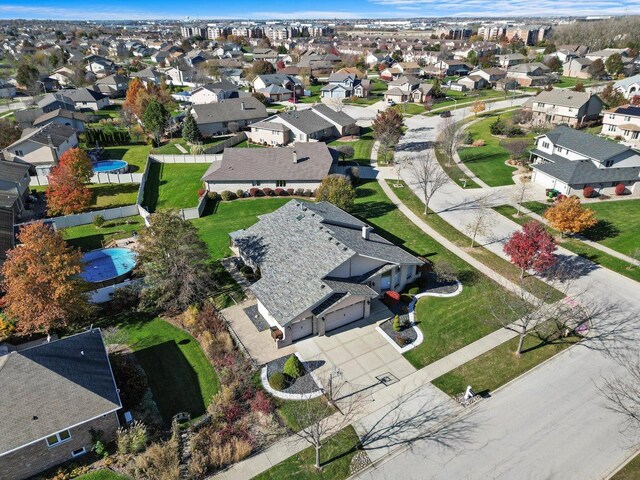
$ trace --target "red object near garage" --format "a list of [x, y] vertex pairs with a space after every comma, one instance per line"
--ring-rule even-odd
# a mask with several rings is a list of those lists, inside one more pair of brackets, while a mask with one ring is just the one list
[[399, 302], [400, 300], [400, 295], [398, 292], [390, 290], [390, 291], [385, 292], [384, 297], [385, 301], [389, 303], [390, 304], [395, 304]]

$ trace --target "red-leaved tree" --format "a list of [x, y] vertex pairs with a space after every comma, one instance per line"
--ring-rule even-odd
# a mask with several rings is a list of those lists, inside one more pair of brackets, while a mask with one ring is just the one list
[[538, 222], [532, 221], [523, 225], [522, 230], [514, 232], [507, 242], [504, 246], [504, 251], [515, 265], [521, 268], [521, 278], [523, 278], [526, 270], [531, 269], [539, 273], [541, 273], [553, 266], [557, 262], [554, 252], [557, 248], [551, 235], [547, 232], [542, 224]]
[[48, 177], [49, 185], [46, 190], [47, 210], [49, 215], [61, 214], [66, 215], [81, 212], [91, 204], [92, 194], [86, 186], [93, 173], [91, 161], [85, 152], [77, 147], [68, 150], [60, 156], [58, 165], [54, 167]]

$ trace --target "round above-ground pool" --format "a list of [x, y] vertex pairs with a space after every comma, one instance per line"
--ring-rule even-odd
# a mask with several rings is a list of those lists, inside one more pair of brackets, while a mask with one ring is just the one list
[[126, 248], [107, 248], [88, 252], [83, 255], [83, 260], [85, 267], [81, 275], [83, 279], [93, 284], [99, 288], [120, 283], [130, 276], [132, 271], [136, 264], [136, 254], [133, 250]]
[[118, 173], [116, 174], [126, 173], [128, 169], [128, 162], [121, 160], [101, 160], [93, 163], [93, 169], [94, 173]]

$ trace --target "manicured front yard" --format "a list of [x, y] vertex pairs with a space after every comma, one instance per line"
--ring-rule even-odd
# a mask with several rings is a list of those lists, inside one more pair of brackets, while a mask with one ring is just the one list
[[147, 144], [131, 144], [127, 145], [105, 147], [105, 154], [103, 159], [116, 159], [126, 161], [129, 165], [129, 172], [131, 173], [143, 171], [147, 161], [147, 159], [152, 147]]
[[274, 466], [254, 478], [254, 480], [307, 480], [341, 480], [350, 477], [350, 465], [352, 457], [356, 454], [359, 438], [352, 426], [345, 428], [326, 440], [320, 452], [321, 471], [315, 470], [315, 449], [310, 447]]
[[354, 157], [347, 161], [354, 161], [361, 165], [366, 166], [370, 165], [371, 150], [374, 143], [373, 133], [370, 127], [365, 127], [361, 129], [361, 136], [357, 141], [347, 142], [334, 141], [329, 143], [328, 146], [336, 148], [344, 145], [351, 146], [354, 150]]
[[460, 295], [450, 298], [427, 297], [418, 301], [417, 316], [418, 325], [425, 337], [422, 344], [406, 353], [405, 357], [417, 368], [423, 367], [496, 330], [499, 326], [490, 313], [492, 308], [491, 292], [500, 287], [495, 283], [449, 251], [418, 228], [392, 204], [377, 182], [368, 182], [358, 187], [355, 214], [373, 225], [376, 232], [416, 255], [425, 257], [434, 262], [448, 262], [455, 270], [465, 289]]
[[174, 208], [185, 208], [197, 206], [198, 201], [198, 191], [203, 185], [201, 178], [210, 164], [170, 164], [153, 162], [150, 166], [146, 183], [143, 205], [153, 212], [159, 209]]
[[90, 224], [67, 228], [61, 230], [62, 237], [71, 244], [85, 251], [97, 249], [102, 247], [102, 245], [112, 240], [129, 237], [132, 231], [139, 231], [144, 228], [144, 222], [142, 218], [138, 216], [133, 216], [120, 219], [106, 221], [104, 225], [100, 228]]
[[114, 472], [110, 470], [103, 469], [88, 473], [77, 477], [77, 480], [130, 480], [129, 477], [124, 476]]
[[489, 116], [467, 127], [465, 131], [472, 134], [474, 141], [483, 139], [486, 145], [479, 147], [466, 147], [457, 149], [462, 162], [477, 176], [490, 186], [513, 185], [512, 175], [515, 168], [504, 163], [512, 156], [504, 147], [505, 143], [526, 139], [533, 145], [534, 134], [529, 134], [518, 137], [508, 138], [501, 138], [493, 136], [490, 131], [490, 125], [499, 118], [509, 122], [513, 115], [513, 111], [494, 116]]
[[[462, 105], [468, 106], [477, 100], [498, 100], [508, 98], [502, 90], [487, 89], [471, 92], [462, 92], [446, 89], [444, 91], [444, 97], [438, 102], [433, 105], [432, 109], [436, 110], [433, 114], [439, 114], [443, 109], [450, 108], [456, 108], [456, 103], [458, 108]], [[450, 97], [456, 100], [455, 102], [450, 99], [445, 98]], [[512, 95], [510, 92], [509, 97]]]
[[481, 355], [436, 379], [432, 383], [446, 393], [453, 396], [465, 391], [467, 386], [471, 385], [475, 393], [490, 392], [519, 376], [577, 342], [578, 337], [572, 337], [555, 342], [547, 343], [539, 339], [536, 335], [530, 334], [525, 337], [522, 354], [518, 359], [515, 353], [519, 339], [516, 337]]
[[92, 184], [88, 186], [93, 195], [92, 203], [90, 207], [91, 210], [105, 209], [128, 205], [132, 205], [136, 204], [137, 197], [139, 188], [139, 184], [126, 183], [128, 184]]
[[289, 197], [260, 197], [262, 198], [237, 200], [226, 202], [218, 202], [214, 212], [192, 221], [198, 229], [201, 237], [207, 243], [212, 259], [217, 260], [231, 255], [228, 233], [244, 228], [247, 228], [257, 222], [260, 215], [272, 212], [292, 199]]
[[624, 467], [611, 477], [611, 480], [637, 480], [640, 476], [640, 454], [637, 454], [634, 458], [629, 461]]
[[106, 319], [107, 324], [118, 326], [118, 331], [112, 336], [106, 335], [107, 342], [126, 344], [134, 351], [136, 358], [146, 373], [154, 399], [165, 422], [169, 423], [174, 415], [180, 412], [188, 412], [194, 418], [204, 414], [212, 397], [219, 389], [220, 384], [216, 373], [196, 340], [184, 331], [159, 318], [149, 318], [141, 314], [132, 314], [132, 316]]

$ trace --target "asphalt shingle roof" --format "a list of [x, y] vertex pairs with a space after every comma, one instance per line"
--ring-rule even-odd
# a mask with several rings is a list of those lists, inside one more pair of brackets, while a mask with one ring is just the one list
[[0, 454], [10, 451], [68, 428], [118, 409], [121, 405], [100, 330], [89, 331], [19, 351], [12, 352], [0, 357]]
[[545, 134], [551, 141], [554, 145], [569, 149], [586, 157], [592, 158], [598, 161], [603, 162], [613, 157], [630, 150], [629, 147], [580, 131], [574, 129], [567, 126], [562, 125], [557, 127], [553, 130]]
[[6, 161], [0, 159], [0, 181], [14, 182], [17, 183], [21, 181], [25, 175], [29, 170], [29, 165], [22, 163]]
[[244, 98], [238, 98], [226, 99], [220, 102], [192, 106], [194, 117], [198, 124], [202, 124], [243, 120], [263, 119], [267, 117], [266, 108], [260, 101], [253, 97], [248, 97]]

